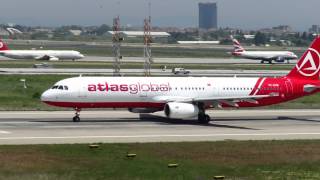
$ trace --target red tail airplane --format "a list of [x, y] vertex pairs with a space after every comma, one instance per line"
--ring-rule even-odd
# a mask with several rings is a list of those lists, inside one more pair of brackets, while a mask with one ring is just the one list
[[82, 108], [128, 108], [131, 112], [142, 113], [149, 113], [164, 110], [166, 116], [170, 118], [188, 118], [197, 117], [201, 123], [209, 123], [210, 117], [205, 113], [205, 109], [217, 107], [253, 107], [270, 105], [284, 102], [319, 92], [320, 86], [319, 76], [320, 64], [320, 37], [317, 37], [309, 48], [303, 55], [289, 74], [283, 77], [275, 78], [268, 77], [252, 78], [218, 77], [211, 78], [201, 77], [78, 77], [65, 79], [58, 82], [50, 89], [44, 92], [41, 97], [42, 101], [48, 104], [61, 107], [68, 107], [76, 109], [76, 115], [72, 120], [80, 122], [79, 113]]

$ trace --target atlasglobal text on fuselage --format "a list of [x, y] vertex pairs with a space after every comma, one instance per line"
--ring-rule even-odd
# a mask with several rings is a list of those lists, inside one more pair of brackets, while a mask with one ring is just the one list
[[139, 113], [152, 113], [158, 111], [163, 111], [168, 118], [177, 118], [181, 119], [196, 118], [202, 123], [208, 123], [211, 119], [205, 112], [208, 108], [213, 108], [236, 107], [236, 108], [265, 106], [284, 102], [319, 92], [320, 84], [319, 78], [320, 62], [320, 39], [318, 36], [290, 72], [286, 76], [280, 77], [266, 77], [248, 78], [226, 77], [138, 77], [77, 77], [65, 79], [58, 82], [51, 88], [44, 92], [41, 97], [42, 101], [50, 105], [61, 107], [73, 108], [77, 112], [72, 121], [80, 121], [80, 110], [88, 108], [128, 108], [130, 112]]
[[131, 94], [136, 94], [140, 92], [162, 92], [169, 91], [170, 87], [170, 85], [169, 83], [165, 84], [157, 84], [153, 83], [145, 84], [146, 83], [140, 84], [139, 82], [135, 83], [127, 84], [110, 84], [107, 82], [103, 82], [105, 83], [92, 84], [88, 84], [88, 91], [91, 92], [101, 91], [108, 92], [128, 92]]

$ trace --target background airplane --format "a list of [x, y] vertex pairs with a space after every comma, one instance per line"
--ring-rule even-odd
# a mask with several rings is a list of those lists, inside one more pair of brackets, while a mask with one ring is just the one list
[[289, 74], [283, 77], [275, 78], [264, 77], [254, 78], [216, 77], [212, 78], [200, 77], [78, 77], [65, 79], [58, 82], [50, 89], [44, 92], [41, 97], [42, 101], [50, 105], [73, 108], [77, 111], [72, 121], [80, 121], [80, 110], [83, 108], [128, 108], [130, 112], [139, 113], [150, 113], [164, 110], [164, 114], [169, 118], [198, 118], [199, 123], [209, 123], [210, 117], [205, 113], [205, 109], [219, 107], [253, 107], [270, 105], [284, 102], [319, 92], [320, 84], [319, 78], [320, 62], [320, 38], [317, 37]]
[[237, 39], [234, 39], [231, 35], [231, 38], [233, 42], [234, 50], [234, 51], [230, 53], [235, 56], [250, 59], [257, 60], [261, 60], [261, 63], [264, 63], [265, 61], [271, 64], [273, 62], [271, 61], [275, 61], [277, 63], [283, 63], [286, 59], [288, 64], [290, 60], [299, 58], [293, 52], [287, 51], [246, 51], [241, 45]]
[[63, 50], [10, 50], [6, 44], [1, 40], [0, 41], [0, 55], [10, 58], [15, 59], [26, 59], [45, 60], [56, 61], [60, 60], [69, 59], [74, 60], [84, 58], [84, 55], [77, 51]]

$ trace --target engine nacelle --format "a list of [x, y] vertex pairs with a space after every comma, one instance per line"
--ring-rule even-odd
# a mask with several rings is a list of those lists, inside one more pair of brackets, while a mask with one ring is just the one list
[[59, 61], [59, 58], [55, 57], [51, 57], [50, 56], [49, 61]]
[[172, 102], [166, 104], [164, 109], [165, 115], [169, 118], [178, 119], [189, 118], [193, 118], [197, 116], [199, 112], [199, 108], [195, 105], [187, 103], [184, 103]]
[[285, 62], [285, 58], [283, 57], [279, 57], [275, 59], [275, 61], [281, 63]]
[[128, 111], [134, 113], [153, 113], [159, 111], [163, 110], [162, 109], [156, 108], [129, 108]]

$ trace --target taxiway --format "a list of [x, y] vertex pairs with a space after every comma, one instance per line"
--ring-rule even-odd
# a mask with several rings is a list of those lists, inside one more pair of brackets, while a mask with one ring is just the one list
[[45, 112], [43, 111], [19, 112], [0, 112], [0, 144], [41, 144], [64, 143], [92, 143], [103, 142], [107, 143], [136, 142], [166, 142], [189, 141], [208, 141], [231, 140], [261, 140], [284, 139], [320, 139], [320, 111], [304, 109], [306, 110], [213, 110], [207, 112], [216, 120], [207, 125], [198, 124], [196, 120], [172, 120], [164, 118], [162, 112], [150, 115], [142, 115], [130, 113], [124, 110], [90, 111], [83, 111], [81, 114], [82, 121], [79, 123], [70, 122], [74, 112], [70, 111]]

